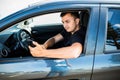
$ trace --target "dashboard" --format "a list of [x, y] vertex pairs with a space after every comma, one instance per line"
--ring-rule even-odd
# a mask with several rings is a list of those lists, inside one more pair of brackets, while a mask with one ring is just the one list
[[32, 41], [31, 35], [28, 31], [24, 29], [20, 29], [19, 31], [15, 32], [14, 31], [11, 35], [10, 33], [8, 37], [8, 34], [4, 35], [6, 34], [2, 35], [0, 35], [1, 40], [0, 43], [0, 57], [5, 57], [3, 58], [8, 57], [17, 57], [26, 56], [30, 55], [28, 47], [30, 41]]

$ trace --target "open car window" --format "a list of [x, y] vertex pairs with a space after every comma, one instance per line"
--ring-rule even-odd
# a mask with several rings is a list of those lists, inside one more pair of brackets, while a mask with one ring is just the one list
[[[26, 57], [31, 56], [30, 52], [28, 48], [28, 46], [30, 43], [29, 39], [31, 39], [39, 43], [39, 44], [43, 44], [46, 40], [53, 36], [54, 36], [59, 33], [64, 29], [62, 24], [60, 16], [60, 12], [55, 12], [57, 13], [52, 13], [41, 15], [24, 20], [16, 24], [5, 30], [0, 33], [0, 57], [3, 58]], [[80, 15], [81, 23], [80, 25], [83, 25], [86, 29], [87, 27], [87, 26], [89, 18], [89, 13], [86, 9], [85, 11], [79, 11]], [[50, 48], [58, 48], [63, 47], [64, 42], [62, 41], [56, 44], [52, 47]]]

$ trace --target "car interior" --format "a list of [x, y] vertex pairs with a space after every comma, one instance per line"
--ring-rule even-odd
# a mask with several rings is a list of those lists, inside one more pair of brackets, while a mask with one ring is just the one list
[[[20, 57], [31, 56], [30, 52], [29, 51], [28, 46], [31, 45], [32, 47], [32, 41], [35, 41], [41, 44], [43, 44], [46, 40], [55, 35], [59, 33], [63, 30], [63, 25], [61, 24], [55, 24], [51, 25], [37, 25], [33, 27], [31, 27], [31, 32], [28, 31], [24, 29], [19, 29], [15, 28], [19, 25], [14, 25], [14, 29], [13, 27], [6, 30], [0, 33], [0, 58], [7, 58]], [[83, 25], [87, 30], [87, 26], [89, 19], [89, 11], [87, 10], [83, 10], [81, 11], [80, 12], [80, 16], [81, 24], [79, 25]], [[56, 44], [52, 47], [50, 48], [58, 48], [63, 46], [63, 41], [60, 42]], [[12, 29], [16, 30], [10, 33], [8, 32]]]

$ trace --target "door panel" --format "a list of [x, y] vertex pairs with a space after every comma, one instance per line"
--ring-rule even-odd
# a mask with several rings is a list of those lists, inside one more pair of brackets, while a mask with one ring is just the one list
[[114, 53], [112, 54], [99, 54], [95, 56], [95, 60], [94, 67], [93, 76], [92, 80], [120, 80], [120, 75], [119, 77], [120, 71], [120, 53], [118, 54]]
[[[57, 59], [42, 59], [44, 58], [39, 59], [30, 57], [21, 59], [22, 60], [16, 59], [18, 60], [9, 61], [5, 61], [1, 60], [0, 65], [0, 78], [3, 79], [8, 79], [8, 80], [12, 79], [16, 80], [17, 79], [44, 79], [42, 80], [47, 79], [63, 79], [61, 80], [66, 79], [64, 80], [69, 79], [85, 79], [90, 80], [91, 71], [92, 67], [93, 56], [92, 55], [90, 56], [82, 56], [78, 58], [74, 59], [66, 59], [68, 60], [61, 59], [63, 60]], [[14, 61], [14, 63], [12, 62]]]
[[[120, 50], [118, 50], [114, 48], [113, 47], [114, 47], [113, 42], [111, 46], [110, 43], [109, 46], [112, 48], [107, 49], [105, 48], [109, 48], [107, 47], [106, 46], [107, 44], [108, 46], [107, 41], [108, 35], [109, 37], [111, 33], [109, 34], [108, 31], [109, 28], [107, 27], [110, 27], [108, 23], [109, 23], [109, 19], [107, 18], [112, 17], [113, 14], [111, 14], [111, 11], [109, 15], [109, 9], [113, 8], [114, 9], [120, 9], [120, 6], [116, 5], [117, 6], [113, 5], [107, 5], [103, 4], [100, 11], [101, 11], [100, 14], [100, 19], [99, 28], [97, 40], [95, 55], [94, 66], [92, 79], [95, 80], [120, 80], [120, 75], [119, 77], [120, 71]], [[114, 23], [116, 20], [118, 24], [118, 22], [120, 18], [117, 17], [116, 19], [119, 19], [117, 20], [114, 19]], [[112, 33], [115, 36], [113, 37], [118, 37], [116, 36]], [[109, 30], [112, 31], [112, 30], [113, 29]], [[108, 7], [111, 6], [113, 7]], [[116, 50], [113, 50], [114, 49]], [[108, 50], [110, 51], [107, 51]]]

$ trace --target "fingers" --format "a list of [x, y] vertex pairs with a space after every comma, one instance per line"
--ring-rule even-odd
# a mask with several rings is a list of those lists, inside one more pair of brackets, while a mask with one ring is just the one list
[[30, 46], [27, 47], [31, 50], [33, 48]]
[[40, 45], [36, 42], [34, 41], [32, 42], [35, 46], [39, 46]]
[[33, 52], [33, 48], [35, 47], [28, 46], [29, 49], [31, 53]]
[[30, 50], [30, 52], [39, 51], [43, 49], [42, 45], [38, 44], [37, 42], [33, 41], [32, 44], [33, 42], [34, 47], [30, 46], [28, 46]]
[[30, 51], [31, 53], [37, 45], [38, 45], [38, 43], [34, 41], [32, 43], [35, 47], [29, 46], [28, 47]]
[[34, 42], [32, 43], [37, 46], [34, 47], [28, 46], [31, 54], [32, 56], [37, 57], [39, 56], [40, 58], [42, 56], [42, 52], [43, 50], [42, 46], [37, 43], [38, 42]]
[[28, 46], [31, 54], [32, 56], [36, 57], [36, 54], [38, 54], [38, 50], [36, 50], [36, 47], [34, 47]]
[[43, 48], [41, 49], [46, 49], [44, 45], [41, 45], [34, 41], [33, 42], [33, 43], [35, 46], [41, 48], [39, 49]]

